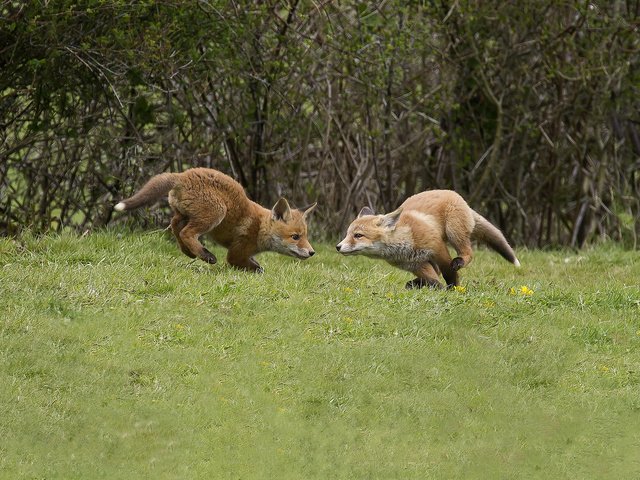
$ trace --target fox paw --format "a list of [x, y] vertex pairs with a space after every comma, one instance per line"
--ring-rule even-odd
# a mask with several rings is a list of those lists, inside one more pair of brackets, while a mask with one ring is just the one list
[[215, 264], [217, 263], [217, 259], [214, 254], [209, 251], [205, 248], [203, 248], [203, 252], [201, 258], [201, 259], [207, 263], [211, 264]]
[[255, 269], [255, 273], [261, 274], [264, 273], [264, 268], [260, 266]]
[[421, 279], [417, 278], [416, 279], [409, 281], [405, 284], [405, 289], [411, 289], [422, 288], [424, 285]]
[[406, 289], [419, 289], [425, 287], [433, 288], [438, 289], [442, 288], [442, 284], [436, 280], [420, 278], [416, 278], [404, 284]]
[[462, 268], [465, 264], [464, 260], [460, 257], [455, 257], [451, 262], [451, 268], [455, 271], [457, 271]]

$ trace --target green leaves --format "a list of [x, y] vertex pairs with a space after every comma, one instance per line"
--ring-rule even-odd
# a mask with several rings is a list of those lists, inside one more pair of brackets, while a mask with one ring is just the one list
[[[358, 205], [370, 203], [389, 212], [404, 198], [426, 188], [455, 188], [499, 221], [513, 240], [534, 244], [583, 244], [602, 234], [617, 238], [635, 235], [637, 228], [613, 214], [612, 204], [633, 217], [639, 216], [632, 173], [637, 152], [637, 109], [640, 45], [634, 10], [623, 2], [490, 1], [442, 2], [287, 2], [283, 3], [210, 1], [172, 2], [113, 0], [52, 0], [45, 2], [4, 2], [0, 8], [0, 113], [0, 153], [14, 171], [25, 172], [25, 186], [12, 185], [9, 175], [0, 168], [0, 188], [17, 191], [0, 199], [0, 226], [32, 223], [34, 214], [45, 217], [56, 207], [65, 219], [55, 224], [82, 229], [111, 220], [100, 208], [106, 200], [163, 168], [177, 170], [200, 165], [213, 166], [236, 176], [258, 203], [271, 204], [282, 190], [290, 193], [302, 205], [317, 200], [328, 206], [321, 224], [327, 233], [341, 230]], [[42, 170], [55, 177], [42, 184]], [[51, 217], [36, 223], [53, 226]], [[88, 171], [74, 175], [79, 164]]]

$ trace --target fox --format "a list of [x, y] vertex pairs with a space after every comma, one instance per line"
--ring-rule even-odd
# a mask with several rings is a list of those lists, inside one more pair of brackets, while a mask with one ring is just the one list
[[[370, 207], [363, 207], [357, 217], [349, 226], [345, 238], [336, 245], [337, 251], [344, 255], [361, 255], [385, 260], [394, 266], [412, 273], [417, 277], [404, 285], [407, 289], [427, 287], [434, 288], [444, 288], [439, 279], [441, 273], [448, 289], [459, 285], [458, 271], [471, 263], [473, 257], [472, 240], [481, 241], [518, 268], [521, 264], [501, 231], [469, 206], [462, 196], [451, 190], [429, 190], [411, 196], [395, 210], [386, 214], [376, 215]], [[447, 245], [451, 245], [458, 255], [452, 259]]]
[[260, 273], [264, 271], [254, 256], [260, 252], [271, 251], [305, 260], [316, 254], [308, 239], [307, 218], [318, 202], [301, 209], [292, 208], [284, 197], [280, 198], [270, 210], [250, 200], [242, 186], [231, 177], [215, 169], [203, 168], [192, 168], [179, 173], [162, 173], [153, 177], [134, 195], [114, 205], [114, 211], [124, 212], [154, 203], [166, 195], [173, 213], [170, 225], [171, 230], [181, 251], [190, 258], [197, 258], [209, 264], [217, 264], [217, 257], [201, 244], [200, 237], [205, 235], [228, 250], [226, 261], [232, 266], [242, 270]]

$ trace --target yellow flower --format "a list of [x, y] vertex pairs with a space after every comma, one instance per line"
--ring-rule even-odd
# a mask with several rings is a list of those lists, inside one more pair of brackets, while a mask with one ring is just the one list
[[604, 373], [608, 372], [610, 370], [609, 367], [608, 367], [604, 365], [601, 366], [600, 367], [600, 371]]
[[454, 286], [454, 290], [460, 293], [465, 293], [466, 291], [466, 287], [462, 286]]
[[353, 291], [354, 290], [348, 287], [346, 287], [342, 290], [344, 290], [344, 292], [348, 293], [352, 293]]
[[351, 323], [353, 322], [353, 318], [349, 317], [345, 317], [344, 320], [347, 323]]
[[511, 287], [509, 290], [509, 295], [516, 295], [516, 291], [514, 287]]
[[528, 287], [523, 285], [520, 287], [520, 292], [524, 295], [530, 296], [531, 295], [535, 292]]
[[183, 330], [184, 328], [184, 326], [182, 324], [178, 323], [176, 324], [175, 325], [176, 330]]

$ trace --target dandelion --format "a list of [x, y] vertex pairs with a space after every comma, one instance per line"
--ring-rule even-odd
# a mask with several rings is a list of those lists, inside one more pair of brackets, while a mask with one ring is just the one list
[[454, 286], [454, 290], [457, 292], [461, 293], [465, 293], [466, 291], [466, 287], [457, 285], [459, 286]]
[[345, 317], [344, 320], [346, 323], [350, 323], [349, 324], [353, 322], [353, 318], [351, 317]]
[[609, 372], [610, 368], [604, 365], [601, 365], [599, 369], [601, 372], [605, 373]]
[[534, 294], [534, 291], [527, 286], [523, 285], [517, 289], [513, 287], [510, 287], [509, 291], [509, 295], [514, 295], [521, 294], [525, 296], [530, 296]]
[[345, 293], [352, 293], [353, 291], [353, 289], [349, 287], [346, 287], [343, 289]]
[[524, 295], [528, 296], [533, 295], [534, 291], [532, 290], [528, 287], [524, 285], [523, 284], [520, 288], [520, 292]]

